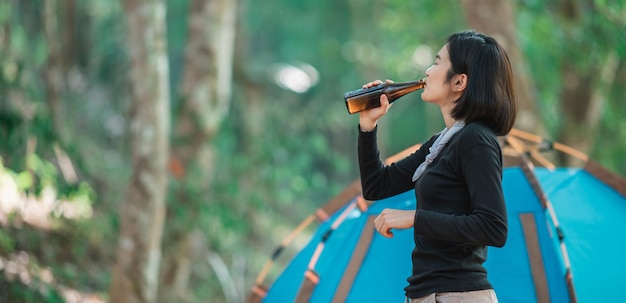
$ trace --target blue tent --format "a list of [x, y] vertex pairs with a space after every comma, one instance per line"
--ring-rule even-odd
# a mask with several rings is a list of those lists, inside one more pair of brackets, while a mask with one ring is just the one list
[[[503, 182], [509, 222], [509, 235], [506, 245], [501, 248], [489, 247], [489, 257], [485, 265], [500, 302], [617, 302], [623, 299], [622, 289], [626, 284], [622, 276], [626, 266], [626, 244], [621, 240], [626, 233], [626, 181], [583, 157], [585, 166], [573, 168], [536, 167], [535, 162], [548, 163], [538, 154], [528, 152], [528, 144], [510, 135], [503, 140], [509, 165], [504, 169]], [[403, 290], [411, 270], [410, 256], [413, 245], [412, 230], [395, 231], [392, 239], [385, 238], [374, 231], [372, 221], [384, 208], [415, 209], [415, 194], [410, 191], [379, 201], [364, 201], [360, 195], [360, 185], [356, 182], [303, 223], [300, 229], [316, 218], [321, 222], [307, 245], [300, 250], [269, 288], [263, 286], [264, 272], [249, 296], [249, 302], [404, 302]], [[287, 242], [283, 243], [274, 255], [274, 260]]]

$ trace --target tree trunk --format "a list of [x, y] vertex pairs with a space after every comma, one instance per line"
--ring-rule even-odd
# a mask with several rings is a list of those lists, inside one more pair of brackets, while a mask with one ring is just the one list
[[[237, 5], [237, 0], [193, 0], [190, 5], [188, 35], [183, 80], [180, 91], [181, 101], [181, 109], [176, 119], [174, 143], [171, 151], [172, 157], [170, 161], [179, 167], [178, 177], [183, 186], [173, 195], [177, 199], [175, 207], [187, 207], [191, 210], [198, 210], [198, 206], [185, 190], [198, 186], [193, 183], [203, 182], [201, 188], [206, 191], [210, 191], [210, 184], [215, 174], [214, 163], [214, 149], [210, 141], [219, 130], [222, 121], [227, 116], [230, 104]], [[201, 251], [197, 244], [189, 242], [199, 238], [192, 235], [196, 229], [197, 217], [175, 218], [177, 220], [185, 220], [188, 230], [174, 231], [177, 235], [164, 260], [164, 268], [159, 295], [163, 302], [184, 301], [193, 262], [206, 262], [204, 256], [197, 260]], [[192, 169], [203, 173], [201, 181], [192, 175]], [[210, 196], [208, 192], [204, 197]]]
[[167, 180], [168, 137], [170, 124], [167, 50], [166, 41], [166, 9], [164, 1], [134, 0], [123, 1], [128, 23], [128, 46], [130, 62], [130, 80], [131, 104], [130, 130], [132, 157], [132, 175], [125, 202], [122, 207], [120, 233], [117, 250], [117, 261], [112, 274], [110, 301], [135, 303], [144, 302], [156, 302], [158, 283], [158, 276], [161, 253], [161, 240], [164, 221]]
[[536, 95], [532, 86], [532, 81], [531, 76], [528, 71], [526, 62], [517, 40], [517, 33], [513, 4], [512, 0], [463, 0], [462, 2], [468, 26], [473, 29], [489, 35], [495, 38], [503, 45], [510, 59], [515, 77], [514, 82], [518, 104], [518, 114], [516, 122], [516, 126], [524, 130], [539, 133], [545, 133], [544, 126], [540, 118], [536, 103]]
[[[186, 48], [186, 54], [183, 80], [180, 93], [184, 103], [178, 122], [176, 130], [177, 135], [184, 138], [189, 138], [195, 136], [201, 136], [196, 144], [201, 144], [216, 133], [230, 106], [230, 100], [232, 76], [232, 65], [234, 49], [236, 6], [237, 2], [233, 0], [192, 0], [189, 21], [189, 36]], [[197, 145], [191, 145], [182, 156], [189, 159], [197, 149]]]
[[[589, 59], [582, 60], [581, 54], [586, 54], [592, 51], [587, 40], [579, 38], [582, 32], [593, 30], [584, 28], [583, 10], [588, 9], [578, 1], [567, 0], [561, 3], [559, 14], [566, 22], [564, 32], [570, 45], [565, 46], [566, 50], [561, 58], [562, 74], [561, 78], [563, 82], [559, 100], [562, 116], [562, 122], [556, 140], [572, 147], [585, 153], [589, 152], [594, 138], [598, 130], [598, 126], [605, 100], [603, 88], [595, 85], [597, 83], [612, 83], [617, 71], [613, 54], [609, 53], [602, 62], [583, 62]], [[561, 154], [561, 163], [567, 165], [579, 165], [579, 161]]]
[[65, 81], [65, 73], [63, 63], [62, 47], [60, 38], [61, 36], [58, 13], [59, 9], [59, 4], [57, 0], [44, 1], [43, 17], [46, 41], [48, 48], [48, 54], [44, 71], [44, 79], [46, 90], [46, 98], [54, 130], [53, 133], [61, 135], [62, 131], [61, 127], [63, 119], [61, 115], [61, 105], [60, 101], [62, 91], [64, 91]]
[[[559, 98], [563, 122], [557, 136], [559, 142], [565, 144], [583, 152], [587, 152], [597, 125], [599, 114], [600, 98], [594, 99], [596, 104], [592, 106], [592, 87], [588, 84], [597, 73], [582, 75], [570, 64], [566, 64], [563, 69], [562, 74], [564, 81], [560, 98]], [[567, 165], [577, 165], [572, 158], [562, 155], [560, 162]]]
[[[206, 146], [217, 132], [222, 121], [226, 116], [230, 106], [236, 11], [237, 0], [193, 0], [190, 6], [188, 36], [183, 78], [180, 91], [182, 105], [175, 127], [175, 137], [176, 143], [172, 151], [172, 156], [186, 168], [193, 164], [201, 164], [206, 171], [211, 171], [212, 163], [210, 150], [206, 150], [208, 158], [199, 154]], [[203, 160], [199, 163], [193, 163], [197, 160]]]

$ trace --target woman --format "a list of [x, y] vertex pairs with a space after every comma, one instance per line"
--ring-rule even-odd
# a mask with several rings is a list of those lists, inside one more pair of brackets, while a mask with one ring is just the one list
[[[507, 237], [507, 217], [502, 188], [502, 155], [497, 136], [507, 134], [512, 127], [516, 116], [516, 103], [513, 90], [510, 62], [503, 48], [491, 37], [471, 30], [451, 35], [438, 53], [435, 62], [426, 72], [426, 85], [421, 94], [422, 100], [439, 106], [446, 128], [426, 141], [419, 150], [399, 162], [386, 166], [380, 161], [376, 138], [377, 122], [391, 108], [387, 96], [380, 96], [381, 106], [360, 113], [358, 149], [360, 172], [364, 198], [377, 201], [415, 188], [417, 206], [415, 211], [385, 209], [375, 220], [375, 229], [385, 237], [393, 237], [393, 229], [414, 228], [415, 247], [412, 254], [413, 270], [405, 290], [408, 302], [498, 302], [483, 265], [487, 255], [487, 246], [503, 247]], [[380, 79], [362, 86], [369, 87], [380, 84]]]

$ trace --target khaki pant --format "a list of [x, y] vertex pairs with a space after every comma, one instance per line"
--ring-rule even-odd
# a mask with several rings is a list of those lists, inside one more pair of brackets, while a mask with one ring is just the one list
[[484, 290], [464, 292], [456, 292], [434, 293], [424, 297], [407, 299], [405, 302], [412, 303], [497, 303], [498, 301], [495, 293], [493, 289], [487, 289], [489, 290]]

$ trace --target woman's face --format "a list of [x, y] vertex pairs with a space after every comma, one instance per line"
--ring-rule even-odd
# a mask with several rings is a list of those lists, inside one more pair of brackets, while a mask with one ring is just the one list
[[449, 57], [448, 49], [446, 43], [439, 51], [435, 59], [434, 64], [426, 70], [426, 85], [421, 94], [422, 100], [431, 103], [437, 104], [440, 106], [445, 106], [452, 105], [454, 101], [460, 97], [462, 92], [454, 91], [452, 89], [451, 82], [454, 78], [447, 80], [448, 72], [451, 68], [451, 63]]

